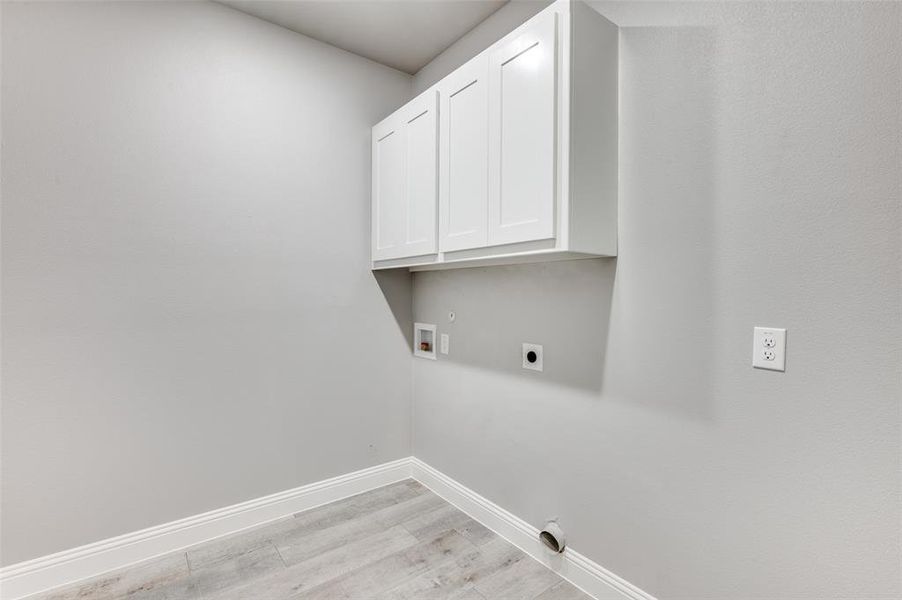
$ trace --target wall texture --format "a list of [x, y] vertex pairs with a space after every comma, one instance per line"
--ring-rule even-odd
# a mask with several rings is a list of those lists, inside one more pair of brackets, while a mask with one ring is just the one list
[[[414, 455], [534, 523], [558, 514], [574, 548], [662, 599], [900, 598], [900, 399], [902, 395], [902, 221], [902, 3], [632, 3], [610, 2], [593, 6], [623, 27], [621, 34], [621, 210], [619, 259], [414, 274], [414, 316], [450, 334], [450, 356], [415, 361]], [[786, 374], [750, 368], [754, 325], [789, 328]], [[415, 90], [424, 88], [487, 45], [489, 22], [416, 76]], [[544, 374], [520, 370], [519, 343], [525, 341], [545, 344]], [[524, 9], [513, 4], [494, 16], [498, 36], [510, 29], [504, 11]]]
[[213, 3], [2, 3], [2, 368], [2, 563], [7, 564], [180, 518], [408, 455], [411, 363], [406, 341], [369, 268], [370, 127], [409, 96], [410, 77]]

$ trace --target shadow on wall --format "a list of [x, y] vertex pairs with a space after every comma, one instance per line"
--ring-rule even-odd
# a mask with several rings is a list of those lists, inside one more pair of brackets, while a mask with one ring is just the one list
[[723, 337], [717, 304], [717, 268], [724, 242], [716, 240], [721, 199], [719, 195], [716, 110], [717, 86], [717, 31], [708, 27], [622, 27], [621, 31], [620, 206], [618, 271], [612, 306], [609, 347], [617, 349], [609, 353], [605, 366], [605, 398], [670, 412], [694, 420], [712, 420], [715, 403], [716, 376], [729, 368], [722, 365], [729, 354], [718, 343]]
[[380, 288], [386, 301], [405, 340], [408, 348], [412, 348], [413, 342], [412, 293], [412, 274], [405, 269], [392, 269], [388, 270], [373, 271], [372, 274]]
[[[717, 267], [720, 260], [717, 230], [720, 212], [715, 102], [717, 96], [716, 29], [705, 27], [625, 27], [621, 31], [620, 237], [618, 258], [415, 273], [413, 277], [413, 319], [437, 324], [439, 333], [450, 333], [450, 355], [438, 357], [439, 361], [464, 364], [592, 392], [607, 401], [641, 406], [695, 420], [712, 420], [719, 374], [740, 367], [723, 364], [736, 358], [722, 343], [726, 316], [717, 306]], [[521, 342], [544, 344], [545, 372], [537, 373], [521, 369]], [[448, 311], [456, 311], [456, 322], [448, 322]], [[743, 344], [741, 360], [748, 358]]]
[[[414, 313], [417, 321], [435, 323], [439, 333], [450, 334], [450, 351], [448, 355], [438, 354], [438, 361], [449, 361], [597, 392], [601, 389], [617, 259], [589, 259], [585, 260], [414, 273]], [[521, 346], [523, 342], [542, 344], [544, 349], [544, 371], [539, 373], [522, 369]], [[449, 314], [455, 312], [455, 320], [450, 323]]]

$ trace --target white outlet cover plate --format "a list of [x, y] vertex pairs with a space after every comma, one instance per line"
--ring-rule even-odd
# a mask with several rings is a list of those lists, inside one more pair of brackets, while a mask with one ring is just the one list
[[440, 339], [440, 350], [441, 354], [446, 355], [449, 353], [449, 334], [441, 334]]
[[753, 354], [752, 367], [762, 369], [785, 372], [786, 341], [786, 329], [782, 328], [760, 327], [755, 327], [753, 339]]
[[[543, 371], [543, 346], [541, 345], [529, 343], [522, 343], [522, 368], [524, 369], [538, 371]], [[534, 351], [537, 355], [537, 360], [531, 364], [527, 359], [527, 355], [529, 351]]]

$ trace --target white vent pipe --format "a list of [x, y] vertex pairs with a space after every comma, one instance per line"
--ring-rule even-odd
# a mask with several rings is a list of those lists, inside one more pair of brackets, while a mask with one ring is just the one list
[[566, 537], [563, 531], [559, 525], [556, 518], [548, 521], [540, 532], [539, 537], [542, 543], [553, 552], [560, 553], [564, 551], [566, 544]]

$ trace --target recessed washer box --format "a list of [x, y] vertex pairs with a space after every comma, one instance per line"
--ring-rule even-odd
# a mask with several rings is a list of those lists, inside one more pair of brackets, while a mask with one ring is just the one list
[[436, 360], [436, 325], [425, 323], [414, 323], [414, 355], [418, 357]]

